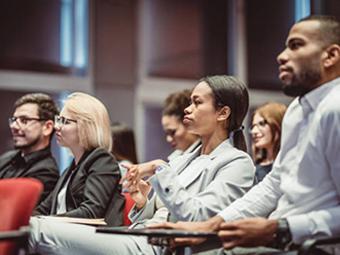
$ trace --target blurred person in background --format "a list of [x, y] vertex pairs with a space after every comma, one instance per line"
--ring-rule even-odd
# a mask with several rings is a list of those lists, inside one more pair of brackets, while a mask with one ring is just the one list
[[116, 122], [111, 125], [111, 131], [113, 144], [112, 149], [112, 153], [118, 161], [121, 173], [121, 176], [124, 176], [126, 172], [126, 168], [123, 167], [122, 164], [138, 164], [136, 149], [135, 136], [133, 130], [123, 123]]
[[275, 159], [278, 153], [280, 148], [281, 132], [281, 123], [287, 107], [283, 104], [273, 102], [269, 102], [257, 108], [254, 112], [250, 129], [250, 133], [252, 138], [252, 145], [253, 159], [255, 163], [256, 167], [256, 177], [258, 182], [262, 181], [262, 180], [271, 170]]
[[176, 92], [169, 95], [166, 99], [164, 103], [161, 122], [166, 136], [166, 140], [171, 146], [175, 151], [167, 157], [169, 161], [182, 154], [194, 151], [194, 149], [198, 147], [200, 143], [199, 137], [189, 132], [183, 123], [183, 119], [185, 114], [183, 110], [190, 105], [190, 100], [191, 90], [184, 90], [182, 91]]
[[15, 150], [9, 151], [0, 156], [0, 179], [10, 178], [27, 177], [37, 179], [43, 183], [44, 189], [39, 201], [44, 200], [53, 189], [59, 178], [59, 173], [56, 161], [51, 153], [51, 141], [54, 131], [54, 118], [59, 112], [55, 103], [49, 95], [41, 93], [31, 93], [23, 96], [16, 101], [14, 105], [14, 111], [13, 116], [9, 118], [9, 124], [11, 131]]

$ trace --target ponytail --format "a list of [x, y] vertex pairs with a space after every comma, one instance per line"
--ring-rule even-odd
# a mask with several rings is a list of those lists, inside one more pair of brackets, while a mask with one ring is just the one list
[[249, 103], [249, 96], [247, 88], [244, 83], [232, 76], [222, 75], [218, 75], [214, 76], [209, 76], [202, 79], [200, 81], [206, 82], [212, 90], [215, 103], [215, 108], [218, 109], [223, 106], [227, 106], [231, 109], [231, 113], [227, 122], [227, 131], [232, 144], [237, 148], [243, 151], [247, 151], [245, 139], [243, 132], [243, 128], [242, 123], [248, 111]]
[[242, 125], [240, 128], [236, 129], [231, 132], [230, 131], [229, 137], [234, 147], [245, 152], [247, 152], [247, 148], [245, 138], [243, 131], [244, 127]]

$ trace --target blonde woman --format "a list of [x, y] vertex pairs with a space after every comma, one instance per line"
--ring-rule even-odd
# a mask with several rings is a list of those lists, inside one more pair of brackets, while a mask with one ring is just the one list
[[[59, 215], [71, 217], [92, 218], [103, 218], [109, 212], [121, 213], [121, 203], [119, 183], [120, 176], [118, 164], [110, 153], [112, 144], [109, 115], [105, 107], [99, 100], [94, 97], [84, 93], [77, 92], [72, 94], [66, 99], [65, 104], [59, 116], [55, 117], [55, 126], [57, 143], [61, 146], [69, 149], [74, 158], [70, 166], [66, 169], [56, 185], [52, 193], [36, 209], [35, 214], [50, 215]], [[117, 208], [109, 204], [115, 195], [114, 203], [117, 203]], [[109, 218], [113, 219], [122, 219], [121, 215], [117, 215]], [[119, 220], [116, 222], [108, 222], [115, 225], [120, 224]]]

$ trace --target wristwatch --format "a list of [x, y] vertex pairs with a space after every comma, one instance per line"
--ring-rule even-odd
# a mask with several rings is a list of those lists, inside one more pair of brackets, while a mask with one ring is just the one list
[[292, 242], [292, 237], [287, 219], [283, 218], [279, 219], [278, 220], [278, 226], [277, 230], [275, 234], [275, 246], [280, 249], [286, 250]]

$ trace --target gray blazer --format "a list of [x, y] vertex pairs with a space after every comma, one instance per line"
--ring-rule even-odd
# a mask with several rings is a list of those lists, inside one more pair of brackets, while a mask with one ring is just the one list
[[201, 146], [197, 148], [194, 152], [180, 156], [171, 161], [167, 167], [150, 178], [150, 181], [157, 196], [152, 194], [145, 207], [137, 213], [134, 207], [130, 213], [131, 220], [138, 221], [143, 225], [147, 225], [151, 222], [159, 222], [167, 220], [168, 213], [165, 209], [163, 205], [171, 211], [171, 217], [175, 220], [190, 221], [198, 221], [205, 220], [215, 215], [230, 204], [233, 201], [241, 197], [253, 186], [254, 182], [255, 167], [251, 159], [248, 154], [233, 147], [227, 139], [218, 146], [208, 155], [200, 155]]

